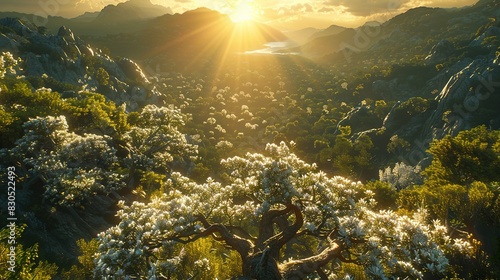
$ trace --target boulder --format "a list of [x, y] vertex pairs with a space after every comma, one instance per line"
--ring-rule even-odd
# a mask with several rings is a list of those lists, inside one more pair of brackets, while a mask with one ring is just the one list
[[491, 121], [495, 122], [495, 116], [492, 115], [493, 120], [484, 120], [481, 114], [488, 107], [496, 108], [495, 101], [499, 99], [500, 91], [500, 65], [496, 64], [493, 58], [487, 59], [483, 58], [474, 60], [464, 68], [452, 76], [436, 98], [438, 105], [436, 109], [433, 113], [427, 120], [425, 124], [423, 133], [430, 139], [440, 139], [447, 135], [457, 135], [460, 131], [469, 129], [482, 124], [488, 125]]
[[25, 73], [23, 73], [27, 76], [34, 76], [38, 77], [46, 73], [45, 69], [42, 62], [44, 60], [41, 55], [36, 55], [32, 53], [28, 53], [24, 58], [25, 68]]
[[78, 47], [82, 55], [89, 56], [94, 56], [95, 54], [94, 50], [92, 49], [90, 45], [86, 44], [78, 44]]
[[391, 133], [395, 130], [397, 129], [397, 126], [395, 124], [394, 115], [394, 111], [401, 105], [401, 101], [397, 101], [393, 106], [383, 121], [383, 126], [387, 131]]
[[36, 31], [33, 30], [37, 30], [35, 26], [31, 23], [22, 20], [18, 18], [4, 18], [0, 19], [0, 25], [2, 25], [11, 29], [17, 34], [23, 36], [28, 36], [36, 32]]
[[490, 26], [479, 36], [472, 41], [469, 45], [471, 47], [473, 47], [488, 46], [488, 42], [485, 41], [485, 39], [491, 37], [495, 37], [500, 38], [500, 28], [496, 26]]
[[145, 84], [149, 84], [149, 82], [147, 78], [140, 67], [133, 61], [127, 58], [123, 58], [118, 61], [118, 64], [121, 68], [127, 77], [129, 79], [135, 82], [137, 82]]
[[17, 53], [20, 44], [15, 40], [10, 38], [3, 34], [0, 34], [0, 50], [3, 51], [8, 51], [13, 53]]
[[75, 37], [72, 31], [64, 26], [61, 26], [59, 29], [58, 34], [56, 34], [60, 37], [64, 38], [66, 41], [71, 42], [75, 42]]
[[453, 44], [449, 41], [445, 39], [444, 39], [440, 41], [440, 42], [433, 46], [433, 47], [428, 55], [425, 59], [426, 63], [431, 65], [434, 64], [438, 63], [444, 60], [449, 57], [449, 56], [455, 52], [455, 48]]

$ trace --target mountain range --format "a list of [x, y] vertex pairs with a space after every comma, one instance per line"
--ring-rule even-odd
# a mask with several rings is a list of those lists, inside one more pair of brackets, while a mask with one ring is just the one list
[[[90, 43], [102, 48], [108, 49], [115, 55], [130, 57], [134, 59], [153, 59], [160, 54], [168, 53], [170, 57], [189, 57], [190, 52], [204, 52], [207, 58], [220, 51], [247, 51], [255, 49], [270, 41], [295, 41], [299, 46], [288, 50], [288, 52], [299, 53], [308, 58], [323, 62], [331, 62], [346, 58], [346, 54], [362, 56], [366, 54], [370, 56], [378, 56], [386, 54], [395, 55], [402, 53], [397, 49], [408, 48], [420, 48], [427, 52], [437, 43], [432, 39], [442, 36], [452, 37], [458, 41], [467, 39], [481, 26], [487, 23], [489, 19], [498, 17], [499, 11], [490, 7], [496, 7], [496, 1], [483, 0], [472, 6], [459, 9], [427, 8], [414, 8], [383, 23], [369, 22], [357, 28], [349, 28], [333, 25], [325, 29], [305, 28], [297, 31], [281, 32], [267, 25], [253, 22], [244, 29], [235, 25], [227, 16], [205, 8], [174, 15], [171, 9], [160, 5], [154, 5], [148, 0], [131, 0], [117, 5], [108, 5], [99, 12], [87, 13], [71, 19], [56, 17], [43, 18], [33, 15], [14, 13], [0, 13], [0, 17], [16, 17], [35, 23], [43, 23], [48, 32], [56, 33], [61, 26], [65, 26]], [[235, 41], [245, 41], [245, 46], [235, 46]], [[212, 41], [210, 46], [206, 46], [207, 40]], [[245, 40], [236, 38], [245, 36]], [[280, 53], [287, 52], [281, 49]]]
[[[400, 50], [420, 48], [424, 52], [429, 51], [436, 43], [436, 38], [449, 38], [458, 41], [468, 40], [480, 27], [488, 23], [490, 19], [499, 18], [498, 1], [482, 0], [472, 6], [459, 9], [429, 8], [425, 7], [414, 8], [383, 23], [371, 22], [357, 28], [340, 28], [334, 25], [332, 34], [326, 33], [330, 28], [316, 33], [300, 47], [299, 51], [306, 57], [315, 58], [319, 61], [324, 61], [332, 62], [332, 60], [325, 60], [324, 56], [328, 56], [332, 59], [344, 59], [346, 54], [353, 55], [377, 57], [384, 55], [400, 55], [405, 54]], [[290, 51], [297, 52], [297, 48]]]
[[108, 5], [98, 12], [89, 12], [85, 13], [80, 16], [70, 19], [58, 16], [49, 16], [46, 18], [30, 14], [26, 14], [11, 12], [0, 12], [0, 17], [16, 17], [33, 23], [37, 25], [46, 27], [49, 32], [56, 33], [60, 26], [65, 26], [80, 35], [89, 35], [96, 36], [126, 32], [132, 32], [139, 29], [149, 20], [167, 14], [173, 14], [172, 9], [159, 5], [152, 4], [150, 0], [129, 0], [129, 1], [113, 5]]
[[[70, 19], [59, 17], [52, 17], [44, 18], [33, 15], [9, 12], [0, 14], [0, 18], [12, 17], [19, 18], [39, 26], [44, 23], [41, 28], [50, 33], [57, 33], [60, 27], [64, 26], [88, 42], [98, 47], [109, 50], [112, 54], [141, 60], [153, 58], [166, 54], [170, 57], [175, 57], [176, 60], [190, 58], [192, 53], [200, 53], [205, 58], [217, 56], [227, 53], [241, 52], [259, 48], [269, 41], [283, 41], [288, 39], [281, 32], [267, 25], [255, 22], [247, 22], [243, 24], [234, 24], [228, 16], [206, 8], [200, 8], [180, 14], [172, 14], [172, 10], [159, 5], [154, 5], [148, 0], [132, 0], [116, 5], [108, 5], [99, 12], [86, 13], [78, 17]], [[206, 42], [211, 42], [207, 46]]]

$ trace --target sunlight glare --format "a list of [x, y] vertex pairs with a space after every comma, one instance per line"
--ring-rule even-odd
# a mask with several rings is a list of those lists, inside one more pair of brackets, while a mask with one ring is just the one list
[[237, 23], [245, 21], [248, 21], [253, 19], [256, 13], [256, 9], [255, 8], [250, 2], [251, 1], [238, 1], [232, 9], [232, 10], [229, 15], [232, 21]]

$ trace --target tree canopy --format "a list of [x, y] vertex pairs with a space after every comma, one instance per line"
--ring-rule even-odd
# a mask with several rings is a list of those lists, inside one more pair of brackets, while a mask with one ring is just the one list
[[283, 143], [267, 145], [266, 154], [248, 154], [244, 157], [233, 157], [222, 161], [226, 174], [221, 183], [209, 178], [203, 185], [195, 183], [177, 173], [168, 180], [165, 192], [148, 203], [134, 202], [128, 206], [121, 202], [118, 214], [121, 223], [98, 235], [100, 244], [95, 272], [97, 277], [139, 277], [143, 279], [166, 278], [172, 276], [181, 262], [182, 254], [174, 255], [175, 249], [203, 238], [210, 237], [237, 252], [242, 260], [241, 272], [243, 279], [302, 279], [308, 276], [324, 277], [338, 274], [342, 264], [353, 264], [362, 268], [366, 276], [376, 279], [385, 279], [389, 277], [410, 277], [418, 279], [444, 272], [448, 262], [444, 251], [457, 251], [466, 252], [469, 244], [463, 241], [449, 238], [446, 234], [446, 228], [437, 222], [427, 223], [425, 212], [419, 212], [413, 217], [402, 216], [390, 211], [376, 211], [372, 192], [363, 188], [361, 183], [351, 181], [341, 177], [329, 177], [300, 159]]
[[496, 130], [489, 130], [484, 126], [478, 126], [478, 127], [458, 133], [456, 137], [447, 136], [440, 140], [435, 140], [429, 149], [429, 151], [433, 158], [432, 164], [425, 170], [425, 174], [429, 177], [429, 183], [442, 183], [469, 184], [475, 181], [480, 181], [488, 183], [500, 181], [500, 150], [500, 131]]

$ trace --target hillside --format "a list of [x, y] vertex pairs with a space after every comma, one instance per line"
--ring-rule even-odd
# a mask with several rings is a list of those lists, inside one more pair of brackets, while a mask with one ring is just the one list
[[428, 8], [424, 7], [412, 9], [383, 23], [369, 23], [358, 28], [349, 35], [340, 33], [315, 38], [302, 46], [304, 56], [313, 56], [322, 61], [321, 57], [327, 55], [331, 57], [330, 61], [341, 62], [348, 56], [359, 56], [359, 60], [365, 60], [370, 58], [383, 57], [397, 62], [401, 59], [411, 60], [414, 55], [422, 55], [428, 52], [439, 40], [438, 38], [445, 38], [458, 44], [462, 41], [471, 39], [471, 35], [475, 33], [480, 27], [488, 23], [490, 18], [498, 18], [498, 1], [480, 1], [474, 6], [456, 9]]
[[[4, 225], [8, 218], [16, 217], [16, 273], [0, 272], [0, 278], [44, 277], [48, 279], [131, 279], [145, 277], [179, 279], [260, 279], [264, 274], [272, 279], [325, 278], [496, 279], [500, 274], [500, 53], [500, 0], [482, 0], [468, 8], [450, 9], [421, 7], [410, 10], [383, 23], [371, 22], [354, 29], [332, 26], [324, 30], [305, 29], [290, 34], [256, 22], [233, 23], [227, 15], [203, 7], [176, 14], [147, 0], [132, 0], [72, 19], [49, 17], [47, 26], [36, 26], [27, 14], [10, 13], [0, 20], [0, 168], [3, 186], [16, 185], [15, 204], [10, 193], [0, 193], [0, 205], [15, 206], [15, 211], [0, 210], [2, 221], [0, 250], [11, 251], [6, 245], [12, 229]], [[298, 47], [276, 53], [246, 52], [262, 48], [268, 42], [283, 42], [292, 39], [305, 42]], [[3, 255], [0, 261], [11, 266]]]
[[149, 59], [157, 62], [165, 60], [178, 64], [187, 63], [196, 53], [200, 60], [215, 59], [226, 54], [232, 54], [260, 48], [269, 41], [282, 41], [286, 38], [281, 32], [270, 27], [256, 22], [248, 22], [244, 24], [234, 24], [229, 17], [218, 12], [203, 8], [199, 8], [182, 14], [166, 15], [159, 17], [147, 22], [145, 26], [136, 32], [103, 37], [93, 37], [88, 39], [98, 46], [109, 48], [114, 54], [142, 60]]
[[299, 29], [301, 30], [288, 31], [284, 32], [287, 37], [291, 40], [297, 43], [302, 44], [308, 41], [310, 37], [314, 34], [318, 32], [321, 32], [322, 30], [316, 28], [308, 27], [310, 28]]
[[81, 36], [87, 35], [90, 36], [104, 36], [108, 34], [130, 33], [141, 29], [150, 20], [163, 15], [173, 13], [171, 9], [160, 5], [152, 4], [150, 0], [131, 0], [115, 5], [108, 5], [98, 12], [86, 13], [74, 18], [66, 18], [59, 16], [51, 16], [43, 17], [30, 14], [22, 14], [6, 12], [0, 12], [0, 18], [13, 17], [17, 17], [29, 22], [39, 25], [43, 25], [50, 32], [55, 33], [62, 26], [69, 28]]
[[316, 32], [310, 35], [309, 40], [311, 40], [315, 39], [319, 37], [332, 36], [336, 35], [348, 28], [336, 25], [332, 25], [327, 28]]
[[243, 24], [234, 24], [228, 16], [206, 8], [201, 8], [183, 13], [173, 15], [170, 9], [158, 5], [154, 5], [148, 0], [132, 0], [116, 5], [109, 5], [99, 12], [86, 14], [72, 19], [50, 16], [46, 18], [37, 17], [33, 15], [10, 13], [0, 13], [0, 18], [14, 17], [18, 16], [27, 22], [36, 23], [44, 23], [44, 29], [51, 33], [57, 33], [60, 27], [64, 26], [70, 29], [88, 42], [98, 47], [110, 50], [114, 55], [143, 60], [149, 59], [159, 61], [182, 64], [191, 58], [193, 53], [200, 53], [200, 59], [205, 60], [224, 55], [228, 53], [232, 54], [261, 48], [266, 43], [272, 41], [283, 41], [287, 39], [283, 33], [267, 25], [255, 22], [247, 22]]
[[155, 18], [167, 14], [173, 14], [171, 9], [160, 5], [156, 5], [152, 4], [150, 0], [132, 0], [126, 2], [120, 3], [116, 5], [109, 5], [102, 9], [99, 13], [95, 19], [95, 21], [103, 25], [106, 24], [113, 24], [117, 25], [122, 24], [125, 22], [138, 21]]

